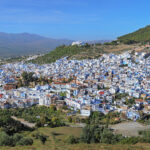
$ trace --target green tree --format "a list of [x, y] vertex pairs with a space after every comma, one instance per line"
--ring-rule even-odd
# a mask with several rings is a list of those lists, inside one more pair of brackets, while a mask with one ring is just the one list
[[47, 140], [47, 136], [46, 136], [42, 134], [42, 135], [39, 136], [39, 138], [42, 143], [42, 144], [46, 144], [45, 143]]

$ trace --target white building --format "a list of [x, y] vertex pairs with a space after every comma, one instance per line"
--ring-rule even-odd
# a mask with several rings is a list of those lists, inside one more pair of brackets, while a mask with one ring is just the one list
[[78, 46], [83, 45], [83, 42], [79, 41], [78, 41], [74, 42], [72, 42], [72, 46], [75, 45], [80, 45]]
[[83, 109], [81, 111], [81, 115], [84, 116], [85, 116], [89, 117], [91, 113], [91, 110], [87, 110]]

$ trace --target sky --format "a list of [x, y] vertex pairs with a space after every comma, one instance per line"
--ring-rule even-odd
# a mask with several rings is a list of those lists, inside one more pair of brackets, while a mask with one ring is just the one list
[[15, 33], [23, 33], [25, 32], [39, 34], [44, 36], [58, 39], [62, 38], [74, 40], [113, 40], [120, 36], [134, 31], [138, 29], [146, 26], [150, 24], [150, 10], [149, 12], [150, 0], [0, 0], [0, 32]]

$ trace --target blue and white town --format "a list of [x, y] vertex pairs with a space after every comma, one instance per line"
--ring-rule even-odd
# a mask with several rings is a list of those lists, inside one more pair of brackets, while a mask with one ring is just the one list
[[[117, 112], [125, 114], [128, 119], [136, 120], [140, 118], [139, 110], [145, 113], [149, 113], [150, 107], [150, 57], [145, 57], [145, 52], [135, 52], [134, 54], [131, 52], [125, 52], [121, 54], [103, 54], [100, 58], [96, 59], [74, 60], [68, 60], [67, 57], [57, 60], [55, 63], [40, 65], [30, 63], [20, 62], [6, 64], [0, 66], [0, 108], [15, 108], [19, 107], [23, 108], [30, 107], [33, 105], [44, 105], [46, 106], [55, 105], [59, 107], [65, 106], [75, 111], [79, 111], [81, 116], [89, 116], [92, 111], [98, 111], [106, 114], [110, 112]], [[43, 78], [52, 79], [51, 83], [44, 85], [34, 85], [26, 87], [17, 87], [18, 77], [21, 77], [22, 72], [33, 72], [35, 77], [39, 78], [42, 76]], [[73, 79], [68, 82], [64, 82], [65, 80], [70, 78]], [[133, 103], [129, 102], [133, 100]]]

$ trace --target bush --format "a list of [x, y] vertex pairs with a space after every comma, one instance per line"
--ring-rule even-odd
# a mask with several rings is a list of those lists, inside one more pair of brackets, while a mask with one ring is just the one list
[[34, 137], [36, 139], [38, 139], [40, 135], [40, 133], [38, 132], [34, 133], [33, 132], [32, 137]]
[[120, 142], [122, 144], [135, 144], [139, 142], [139, 137], [125, 137], [127, 138], [123, 138]]
[[112, 144], [114, 144], [116, 142], [114, 137], [115, 137], [113, 133], [107, 129], [104, 129], [102, 134], [101, 137], [101, 143]]
[[4, 132], [0, 132], [0, 146], [9, 146], [24, 145], [32, 145], [33, 144], [33, 140], [30, 138], [23, 138], [23, 135], [17, 133], [13, 136], [9, 136], [8, 134]]
[[150, 143], [150, 131], [148, 130], [144, 130], [146, 131], [139, 131], [139, 133], [141, 136], [140, 142], [149, 143]]
[[98, 126], [99, 125], [88, 125], [84, 127], [82, 131], [81, 140], [82, 142], [87, 143], [99, 143], [101, 139], [101, 133], [103, 132], [103, 128]]
[[72, 123], [73, 120], [71, 116], [69, 116], [68, 119], [69, 123]]
[[36, 127], [40, 128], [38, 127], [42, 127], [42, 123], [39, 121], [37, 121], [36, 126]]
[[1, 132], [0, 135], [0, 146], [14, 146], [15, 144], [13, 138], [8, 135], [4, 132]]
[[74, 144], [78, 143], [78, 139], [72, 135], [68, 136], [65, 140], [65, 142], [70, 144]]
[[36, 139], [38, 139], [43, 143], [41, 144], [45, 144], [45, 143], [47, 140], [47, 136], [43, 134], [41, 134], [38, 132], [34, 134], [31, 135]]
[[20, 123], [20, 122], [13, 119], [9, 116], [7, 115], [2, 114], [0, 120], [0, 127], [2, 128], [2, 132], [3, 131], [9, 135], [12, 135], [21, 131], [28, 131], [26, 130], [30, 131], [33, 130], [33, 129], [26, 126]]
[[33, 144], [33, 140], [30, 138], [22, 138], [21, 140], [17, 142], [17, 145], [32, 145]]
[[17, 143], [19, 141], [23, 138], [23, 135], [22, 135], [18, 133], [16, 133], [13, 137], [14, 142]]
[[39, 138], [43, 145], [44, 143], [45, 145], [45, 143], [47, 140], [47, 136], [43, 135], [40, 135]]
[[102, 143], [111, 144], [115, 144], [122, 140], [123, 138], [123, 136], [121, 135], [117, 135], [113, 134], [113, 133], [110, 129], [102, 127], [99, 127], [99, 125], [87, 125], [87, 126], [83, 128], [82, 134], [80, 140], [85, 143]]

